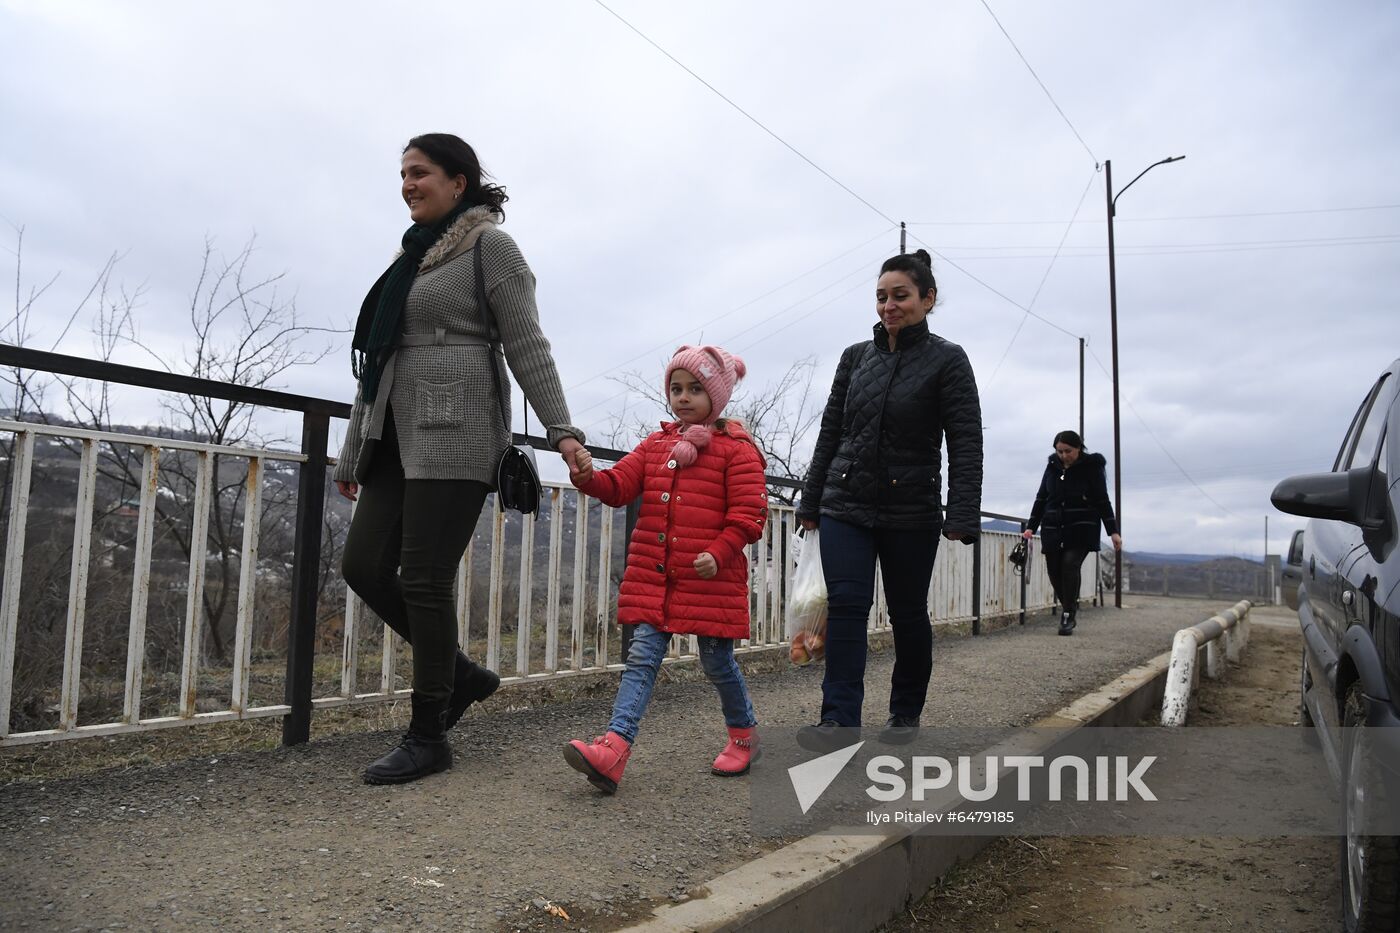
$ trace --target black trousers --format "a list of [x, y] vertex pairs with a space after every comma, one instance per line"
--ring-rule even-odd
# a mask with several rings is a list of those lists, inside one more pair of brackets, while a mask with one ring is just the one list
[[1081, 582], [1081, 567], [1089, 551], [1079, 548], [1047, 549], [1044, 553], [1049, 575], [1056, 598], [1063, 611], [1077, 612]]
[[933, 635], [928, 607], [928, 592], [940, 539], [938, 529], [864, 528], [823, 515], [820, 520], [822, 565], [828, 589], [827, 650], [821, 718], [846, 727], [860, 727], [864, 695], [864, 679], [867, 656], [867, 624], [874, 597], [876, 563], [878, 557], [895, 645], [895, 662], [891, 680], [889, 714], [918, 719], [924, 707], [932, 674]]
[[341, 567], [347, 584], [391, 628], [413, 646], [413, 691], [430, 702], [447, 702], [452, 692], [457, 641], [457, 622], [453, 594], [456, 572], [490, 488], [484, 483], [466, 480], [405, 480], [391, 411], [364, 482], [360, 488], [358, 505], [351, 524]]

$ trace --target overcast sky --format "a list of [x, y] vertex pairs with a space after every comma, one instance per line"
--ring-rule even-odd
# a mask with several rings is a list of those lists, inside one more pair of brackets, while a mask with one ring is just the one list
[[[516, 3], [0, 2], [0, 277], [13, 284], [19, 227], [23, 227], [23, 288], [61, 277], [40, 302], [33, 344], [47, 349], [109, 254], [122, 253], [114, 280], [145, 289], [137, 320], [143, 340], [173, 360], [189, 336], [185, 315], [206, 237], [230, 252], [257, 234], [256, 271], [280, 273], [306, 322], [345, 330], [409, 221], [399, 194], [398, 153], [411, 134], [442, 130], [464, 135], [511, 194], [506, 221], [538, 277], [541, 313], [576, 420], [600, 442], [627, 400], [612, 377], [632, 368], [655, 374], [676, 344], [702, 337], [745, 356], [755, 391], [810, 355], [822, 399], [842, 348], [869, 335], [878, 263], [899, 248], [895, 220], [936, 251], [940, 302], [930, 326], [967, 349], [979, 379], [986, 429], [985, 509], [1024, 515], [1029, 508], [1054, 432], [1077, 424], [1078, 341], [1088, 337], [1086, 442], [1112, 457], [1110, 338], [1103, 160], [1111, 158], [1115, 191], [1165, 155], [1188, 159], [1156, 168], [1119, 200], [1117, 234], [1126, 546], [1130, 549], [1260, 555], [1266, 514], [1275, 551], [1297, 521], [1272, 511], [1267, 494], [1282, 475], [1328, 469], [1352, 413], [1377, 374], [1400, 353], [1399, 6], [1390, 2], [988, 2], [1053, 99], [1053, 105], [981, 1], [608, 3], [610, 7], [848, 189], [838, 186], [591, 0]], [[353, 394], [346, 333], [326, 360], [283, 380], [295, 392], [348, 400]], [[56, 349], [90, 355], [95, 349], [87, 313]], [[132, 420], [158, 416], [151, 395], [121, 397]], [[135, 349], [123, 349], [121, 361], [150, 365]]]

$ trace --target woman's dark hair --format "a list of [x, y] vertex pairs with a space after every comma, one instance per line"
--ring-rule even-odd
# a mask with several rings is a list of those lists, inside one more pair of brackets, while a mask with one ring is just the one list
[[918, 288], [920, 296], [927, 295], [931, 289], [937, 299], [937, 287], [935, 278], [931, 268], [931, 257], [925, 249], [919, 249], [911, 254], [902, 254], [891, 257], [884, 262], [880, 270], [881, 275], [891, 271], [898, 271], [907, 275]]
[[1081, 437], [1077, 432], [1071, 430], [1064, 430], [1055, 435], [1053, 445], [1057, 445], [1063, 443], [1067, 445], [1079, 449], [1082, 454], [1085, 448]]
[[470, 202], [491, 208], [494, 212], [503, 214], [502, 206], [508, 198], [505, 188], [490, 181], [490, 176], [482, 169], [478, 156], [470, 145], [456, 135], [443, 133], [429, 133], [413, 137], [404, 148], [405, 153], [410, 149], [417, 149], [445, 171], [450, 179], [460, 174], [466, 178], [467, 184], [465, 195]]

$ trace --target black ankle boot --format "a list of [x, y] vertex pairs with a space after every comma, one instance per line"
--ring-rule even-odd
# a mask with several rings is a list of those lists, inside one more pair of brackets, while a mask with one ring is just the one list
[[462, 717], [471, 703], [482, 701], [494, 693], [500, 684], [500, 677], [495, 672], [474, 663], [458, 650], [456, 656], [453, 690], [447, 709], [445, 729], [450, 731]]
[[1061, 614], [1059, 629], [1058, 634], [1062, 636], [1068, 636], [1072, 634], [1075, 624], [1074, 618], [1072, 612], [1066, 611]]
[[362, 776], [366, 784], [397, 784], [410, 782], [452, 768], [452, 754], [445, 735], [446, 702], [430, 702], [415, 693], [411, 696], [412, 716], [408, 731], [398, 746], [366, 768]]

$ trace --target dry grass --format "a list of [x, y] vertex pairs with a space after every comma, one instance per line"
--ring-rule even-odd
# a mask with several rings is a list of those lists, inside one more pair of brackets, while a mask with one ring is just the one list
[[[1060, 863], [1054, 857], [1057, 839], [1026, 840], [1013, 837], [1004, 837], [992, 843], [971, 861], [962, 862], [942, 877], [920, 902], [913, 904], [901, 915], [880, 928], [882, 933], [902, 933], [930, 929], [961, 929], [964, 923], [980, 917], [1001, 914], [1018, 894], [1021, 877], [1054, 870]], [[943, 926], [927, 926], [934, 920]]]

